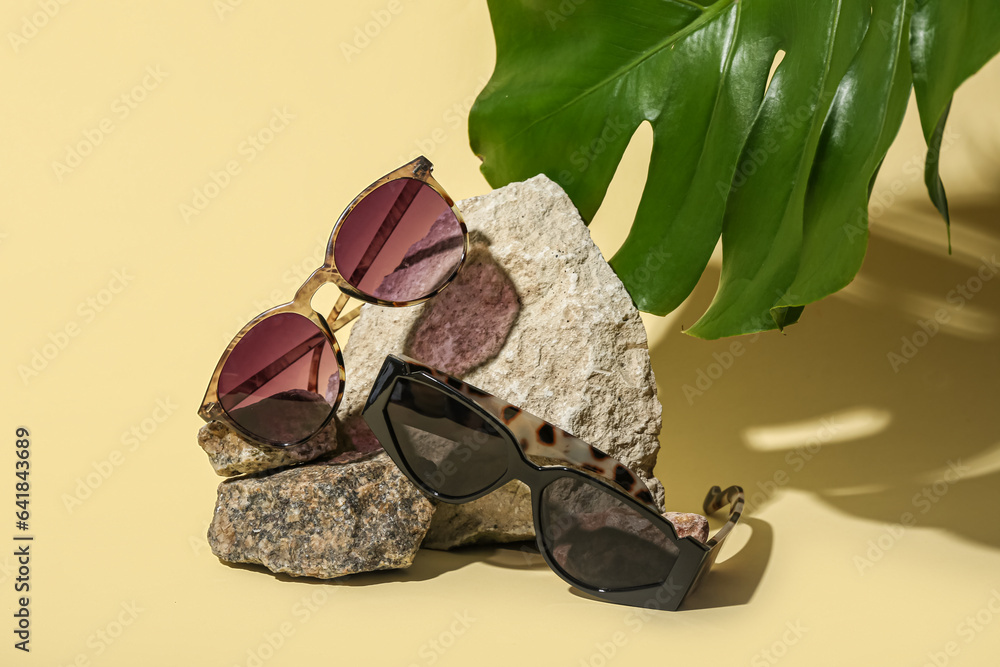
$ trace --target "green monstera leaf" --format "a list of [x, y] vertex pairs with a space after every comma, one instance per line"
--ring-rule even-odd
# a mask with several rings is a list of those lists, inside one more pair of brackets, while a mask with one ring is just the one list
[[913, 65], [913, 80], [922, 126], [929, 150], [925, 168], [925, 181], [932, 200], [946, 220], [950, 224], [946, 195], [938, 171], [941, 142], [953, 94], [959, 85], [978, 70], [1000, 50], [1000, 2], [996, 0], [918, 0], [916, 12], [912, 22], [911, 44]]
[[[690, 0], [489, 0], [497, 47], [496, 70], [470, 114], [470, 139], [488, 181], [495, 187], [543, 172], [566, 189], [587, 222], [596, 214], [631, 136], [643, 121], [652, 125], [653, 141], [647, 180], [628, 238], [611, 262], [640, 309], [662, 315], [676, 308], [695, 287], [721, 235], [724, 262], [715, 300], [688, 332], [705, 339], [781, 328], [796, 321], [805, 306], [846, 286], [858, 272], [867, 246], [867, 204], [875, 174], [901, 124], [916, 71], [922, 112], [939, 133], [953, 89], [999, 49], [1000, 18], [986, 0], [961, 1], [966, 21], [950, 21], [946, 32], [936, 22], [953, 11], [955, 0], [809, 0], [721, 0], [713, 3]], [[956, 57], [946, 47], [970, 41], [978, 46]], [[920, 77], [937, 83], [921, 89]]]

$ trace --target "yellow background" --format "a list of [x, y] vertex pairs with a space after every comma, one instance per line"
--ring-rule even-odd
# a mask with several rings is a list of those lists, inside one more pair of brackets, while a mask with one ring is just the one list
[[[1000, 592], [998, 373], [1000, 369], [1000, 279], [987, 282], [959, 308], [947, 298], [999, 249], [1000, 63], [994, 62], [956, 96], [943, 165], [953, 209], [955, 254], [946, 256], [944, 228], [926, 198], [919, 170], [924, 149], [913, 108], [878, 180], [870, 253], [860, 277], [848, 290], [806, 310], [802, 323], [781, 334], [742, 339], [742, 354], [726, 363], [732, 341], [702, 342], [680, 333], [709, 302], [719, 273], [717, 257], [695, 294], [670, 318], [645, 318], [664, 413], [663, 448], [656, 472], [666, 485], [669, 510], [697, 510], [709, 485], [741, 483], [755, 501], [688, 612], [647, 615], [581, 598], [546, 568], [504, 549], [419, 554], [413, 568], [329, 582], [303, 581], [220, 564], [204, 541], [219, 481], [196, 443], [196, 410], [212, 369], [229, 338], [256, 312], [289, 298], [302, 277], [319, 263], [333, 220], [363, 186], [421, 151], [436, 164], [436, 176], [457, 200], [489, 190], [467, 143], [465, 116], [495, 60], [488, 14], [481, 0], [276, 3], [250, 0], [68, 2], [43, 22], [39, 0], [13, 0], [2, 9], [0, 165], [0, 270], [4, 295], [0, 500], [0, 540], [13, 545], [14, 428], [27, 425], [32, 431], [32, 653], [13, 650], [13, 546], [0, 548], [0, 663], [21, 665], [590, 664], [845, 665], [994, 665], [1000, 650]], [[651, 133], [637, 132], [592, 232], [607, 256], [621, 243], [642, 187]], [[942, 306], [950, 318], [907, 363], [894, 370], [888, 357]], [[181, 213], [230, 161], [240, 168], [196, 216]], [[343, 51], [376, 11], [392, 17], [357, 53]], [[90, 136], [101, 140], [69, 171], [53, 166]], [[242, 143], [271, 124], [281, 129], [259, 153]], [[52, 354], [35, 377], [19, 373], [43, 349]], [[690, 394], [701, 374], [715, 376], [704, 394]], [[962, 479], [943, 482], [950, 461], [960, 465]], [[894, 529], [908, 511], [915, 525]], [[144, 440], [124, 437], [134, 427]]]

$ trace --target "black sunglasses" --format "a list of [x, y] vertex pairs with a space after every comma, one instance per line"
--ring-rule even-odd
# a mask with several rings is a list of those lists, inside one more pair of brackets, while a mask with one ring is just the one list
[[388, 355], [364, 407], [363, 417], [395, 463], [423, 493], [444, 502], [463, 503], [479, 498], [516, 478], [530, 487], [537, 545], [547, 564], [570, 585], [599, 598], [616, 603], [675, 611], [713, 563], [725, 539], [739, 519], [745, 499], [741, 487], [711, 488], [703, 506], [707, 514], [732, 505], [729, 521], [707, 543], [690, 536], [679, 538], [673, 525], [659, 513], [645, 484], [633, 473], [610, 456], [549, 423], [472, 386], [408, 358]]

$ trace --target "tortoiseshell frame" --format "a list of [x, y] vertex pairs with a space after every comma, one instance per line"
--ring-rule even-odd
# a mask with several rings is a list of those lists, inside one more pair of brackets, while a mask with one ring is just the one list
[[[711, 514], [727, 505], [731, 506], [730, 518], [707, 543], [690, 536], [679, 538], [674, 527], [651, 503], [643, 502], [601, 475], [583, 469], [566, 466], [540, 466], [531, 461], [516, 438], [488, 405], [479, 403], [476, 398], [495, 397], [455, 378], [406, 358], [389, 355], [376, 379], [363, 412], [365, 420], [394, 462], [423, 493], [438, 500], [455, 504], [469, 502], [485, 495], [518, 478], [530, 488], [537, 547], [549, 567], [569, 584], [591, 595], [609, 602], [652, 609], [677, 610], [714, 562], [724, 541], [741, 516], [744, 500], [743, 488], [732, 486], [723, 491], [717, 485], [709, 491], [703, 504], [704, 512]], [[569, 477], [594, 486], [610, 494], [656, 526], [680, 551], [666, 581], [659, 584], [623, 590], [603, 590], [578, 580], [562, 570], [550, 553], [544, 539], [546, 526], [542, 525], [541, 498], [545, 487], [562, 477]], [[422, 482], [410, 467], [399, 447], [386, 410], [394, 385], [402, 378], [426, 385], [446, 394], [484, 419], [510, 444], [507, 472], [480, 492], [458, 499], [443, 495]]]
[[[198, 413], [207, 422], [222, 421], [245, 439], [267, 448], [284, 449], [304, 443], [325, 427], [333, 417], [343, 397], [346, 374], [341, 349], [333, 333], [360, 315], [360, 307], [342, 316], [343, 309], [351, 297], [367, 303], [391, 307], [416, 305], [436, 296], [450, 284], [464, 264], [469, 251], [469, 234], [462, 215], [452, 199], [432, 176], [433, 164], [422, 155], [409, 163], [387, 174], [364, 189], [341, 214], [335, 224], [328, 245], [324, 264], [313, 272], [297, 290], [292, 300], [261, 313], [242, 328], [230, 342], [215, 368]], [[463, 237], [463, 250], [461, 258], [454, 271], [437, 290], [419, 299], [400, 302], [383, 300], [360, 291], [348, 283], [336, 266], [334, 248], [343, 223], [358, 204], [375, 189], [391, 181], [409, 177], [424, 182], [440, 195], [452, 210], [459, 223]], [[309, 436], [299, 441], [278, 445], [262, 439], [242, 427], [225, 412], [219, 400], [218, 383], [223, 368], [234, 348], [251, 329], [262, 321], [276, 315], [289, 312], [301, 315], [313, 322], [323, 332], [336, 355], [340, 378], [338, 395], [325, 422]], [[311, 299], [322, 286], [329, 283], [335, 284], [343, 293], [326, 318], [312, 308]]]

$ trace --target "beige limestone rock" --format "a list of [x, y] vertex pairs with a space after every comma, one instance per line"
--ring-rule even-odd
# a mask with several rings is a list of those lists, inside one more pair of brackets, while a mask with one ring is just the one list
[[[454, 283], [425, 305], [406, 308], [364, 307], [345, 348], [346, 392], [338, 416], [352, 425], [340, 432], [358, 431], [357, 420], [375, 377], [387, 354], [401, 352], [461, 378], [574, 434], [622, 461], [646, 482], [662, 510], [663, 486], [651, 475], [657, 456], [661, 416], [643, 323], [624, 286], [597, 249], [572, 202], [556, 183], [541, 175], [459, 203], [470, 232], [471, 248], [468, 262]], [[529, 496], [519, 482], [470, 504], [439, 507], [425, 545], [439, 548], [475, 543], [519, 540], [533, 537]]]
[[531, 540], [535, 537], [529, 490], [523, 483], [512, 481], [485, 497], [460, 505], [444, 503], [436, 503], [435, 517], [421, 546], [433, 549], [448, 549], [469, 544]]

